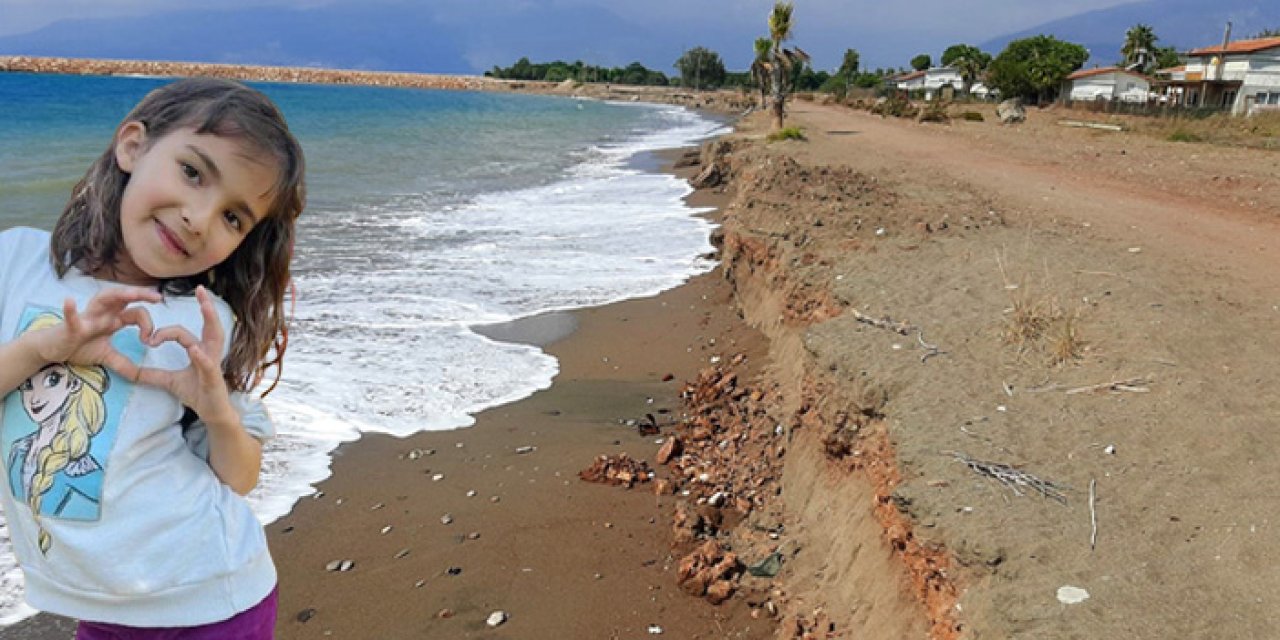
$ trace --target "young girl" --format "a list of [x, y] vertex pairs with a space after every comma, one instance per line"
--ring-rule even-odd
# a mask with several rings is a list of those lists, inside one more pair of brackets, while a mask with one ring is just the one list
[[81, 620], [76, 638], [271, 638], [275, 618], [276, 576], [262, 529], [243, 496], [257, 484], [263, 440], [275, 431], [260, 401], [250, 393], [272, 365], [278, 377], [286, 336], [283, 308], [296, 220], [303, 207], [303, 155], [277, 108], [264, 95], [230, 80], [192, 79], [169, 84], [146, 95], [117, 129], [110, 145], [76, 187], [52, 234], [21, 227], [0, 232], [0, 396], [0, 464], [8, 482], [0, 483], [0, 498], [16, 556], [24, 570], [27, 599], [34, 607]]

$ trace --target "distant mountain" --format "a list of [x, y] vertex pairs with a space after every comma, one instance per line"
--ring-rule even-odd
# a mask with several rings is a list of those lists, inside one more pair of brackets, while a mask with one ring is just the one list
[[389, 6], [376, 3], [337, 3], [308, 9], [274, 8], [182, 11], [135, 18], [61, 20], [33, 32], [0, 38], [0, 54], [194, 61], [299, 66], [313, 66], [446, 73], [480, 73], [498, 63], [506, 67], [523, 55], [539, 61], [560, 57], [619, 67], [638, 59], [657, 62], [650, 64], [668, 73], [679, 53], [640, 28], [603, 9], [578, 7], [571, 10], [542, 7], [510, 10], [500, 15], [489, 15], [477, 8], [451, 14], [426, 4]]
[[1139, 2], [1087, 13], [1054, 21], [1029, 29], [992, 39], [982, 44], [981, 48], [994, 54], [998, 53], [1012, 40], [1043, 34], [1084, 45], [1091, 53], [1090, 65], [1108, 65], [1118, 62], [1125, 34], [1130, 27], [1138, 23], [1150, 24], [1159, 39], [1157, 46], [1174, 46], [1180, 51], [1220, 44], [1226, 23], [1233, 22], [1232, 40], [1245, 39], [1265, 29], [1280, 28], [1280, 3], [1273, 0], [1217, 0], [1211, 3], [1200, 0], [1146, 0]]

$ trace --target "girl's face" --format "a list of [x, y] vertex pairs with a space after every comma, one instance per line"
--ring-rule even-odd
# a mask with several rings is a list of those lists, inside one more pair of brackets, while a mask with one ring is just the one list
[[80, 387], [80, 381], [70, 374], [66, 366], [61, 364], [49, 364], [22, 383], [19, 387], [24, 407], [34, 422], [41, 423], [52, 416], [60, 414], [70, 395]]
[[120, 217], [124, 248], [115, 267], [115, 279], [126, 284], [151, 285], [162, 279], [191, 276], [204, 272], [227, 259], [256, 224], [267, 216], [278, 171], [275, 159], [234, 138], [197, 134], [193, 128], [179, 128], [158, 139], [149, 139], [144, 125], [136, 121], [123, 125], [117, 138], [115, 151], [118, 164], [130, 176], [122, 196]]

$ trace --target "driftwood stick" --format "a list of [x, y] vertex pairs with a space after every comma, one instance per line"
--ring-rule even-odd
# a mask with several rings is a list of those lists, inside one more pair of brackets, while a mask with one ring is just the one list
[[886, 316], [882, 318], [875, 318], [862, 313], [856, 309], [852, 309], [853, 313], [856, 320], [863, 323], [907, 336], [915, 327], [904, 321], [894, 322], [891, 317]]
[[1108, 382], [1080, 387], [1065, 391], [1068, 395], [1102, 390], [1123, 391], [1138, 393], [1145, 393], [1151, 390], [1143, 385], [1151, 384], [1151, 380], [1144, 378], [1132, 378], [1125, 380], [1115, 380]]
[[1096, 502], [1096, 479], [1091, 478], [1089, 488], [1089, 506], [1091, 523], [1090, 550], [1096, 549], [1097, 529], [1097, 520], [1095, 504]]

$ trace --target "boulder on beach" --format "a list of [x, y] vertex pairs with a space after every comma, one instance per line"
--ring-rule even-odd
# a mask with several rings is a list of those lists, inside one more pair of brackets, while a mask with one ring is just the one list
[[1025, 109], [1018, 98], [1011, 98], [1000, 103], [997, 108], [997, 115], [1002, 124], [1011, 124], [1024, 122], [1026, 118], [1026, 114]]

